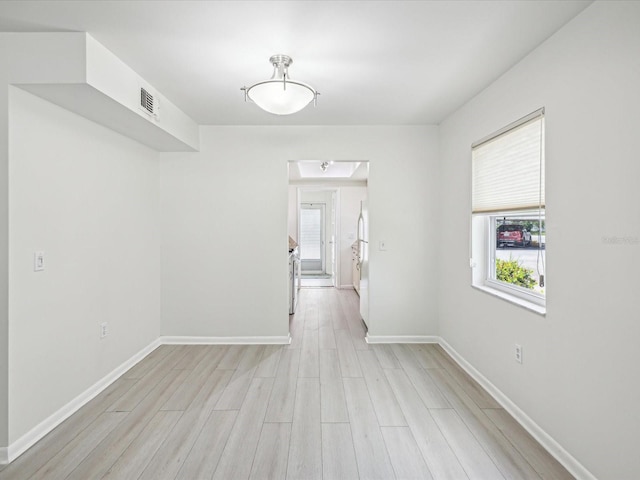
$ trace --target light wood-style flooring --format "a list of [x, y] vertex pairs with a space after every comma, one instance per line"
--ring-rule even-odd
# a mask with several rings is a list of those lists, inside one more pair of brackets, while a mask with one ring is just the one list
[[358, 311], [358, 297], [352, 290], [302, 289], [297, 313], [291, 319], [292, 344], [287, 346], [161, 346], [2, 471], [0, 479], [142, 479], [146, 480], [251, 479], [479, 479], [569, 479], [574, 478], [553, 458], [437, 345], [367, 345]]

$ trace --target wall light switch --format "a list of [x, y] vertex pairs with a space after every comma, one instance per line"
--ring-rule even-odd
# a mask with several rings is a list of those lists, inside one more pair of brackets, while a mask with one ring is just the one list
[[45, 267], [44, 258], [44, 252], [42, 251], [38, 251], [34, 253], [34, 271], [44, 271]]
[[382, 251], [386, 251], [387, 249], [387, 245], [385, 241], [379, 241], [379, 250]]

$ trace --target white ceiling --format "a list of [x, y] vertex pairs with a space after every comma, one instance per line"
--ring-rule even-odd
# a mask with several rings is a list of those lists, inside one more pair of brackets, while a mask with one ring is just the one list
[[[473, 97], [592, 2], [588, 1], [355, 1], [20, 1], [0, 1], [0, 31], [87, 31], [200, 124], [254, 125], [357, 124], [436, 124]], [[268, 78], [272, 71], [268, 58], [274, 54], [288, 54], [295, 60], [290, 69], [291, 78], [311, 84], [321, 93], [317, 108], [309, 107], [295, 115], [280, 117], [268, 114], [244, 101], [240, 87]]]

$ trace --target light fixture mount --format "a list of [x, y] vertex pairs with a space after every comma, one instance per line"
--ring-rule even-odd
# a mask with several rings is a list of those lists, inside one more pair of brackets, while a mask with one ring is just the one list
[[279, 55], [275, 55], [271, 56], [269, 60], [272, 65], [277, 68], [278, 65], [281, 64], [285, 67], [289, 67], [293, 62], [293, 60], [290, 56], [286, 55], [278, 54]]
[[291, 80], [288, 71], [289, 66], [293, 63], [293, 59], [288, 55], [278, 54], [270, 57], [269, 61], [274, 68], [272, 77], [268, 80], [257, 83], [249, 87], [241, 87], [244, 94], [245, 101], [250, 100], [264, 110], [270, 113], [278, 115], [286, 115], [298, 112], [304, 108], [312, 101], [316, 106], [319, 93], [313, 88], [305, 83]]

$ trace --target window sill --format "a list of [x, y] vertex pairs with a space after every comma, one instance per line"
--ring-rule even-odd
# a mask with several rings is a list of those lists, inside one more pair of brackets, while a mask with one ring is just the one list
[[518, 306], [543, 316], [546, 316], [546, 306], [539, 305], [537, 304], [515, 296], [497, 289], [484, 285], [472, 285], [473, 288], [500, 298]]

